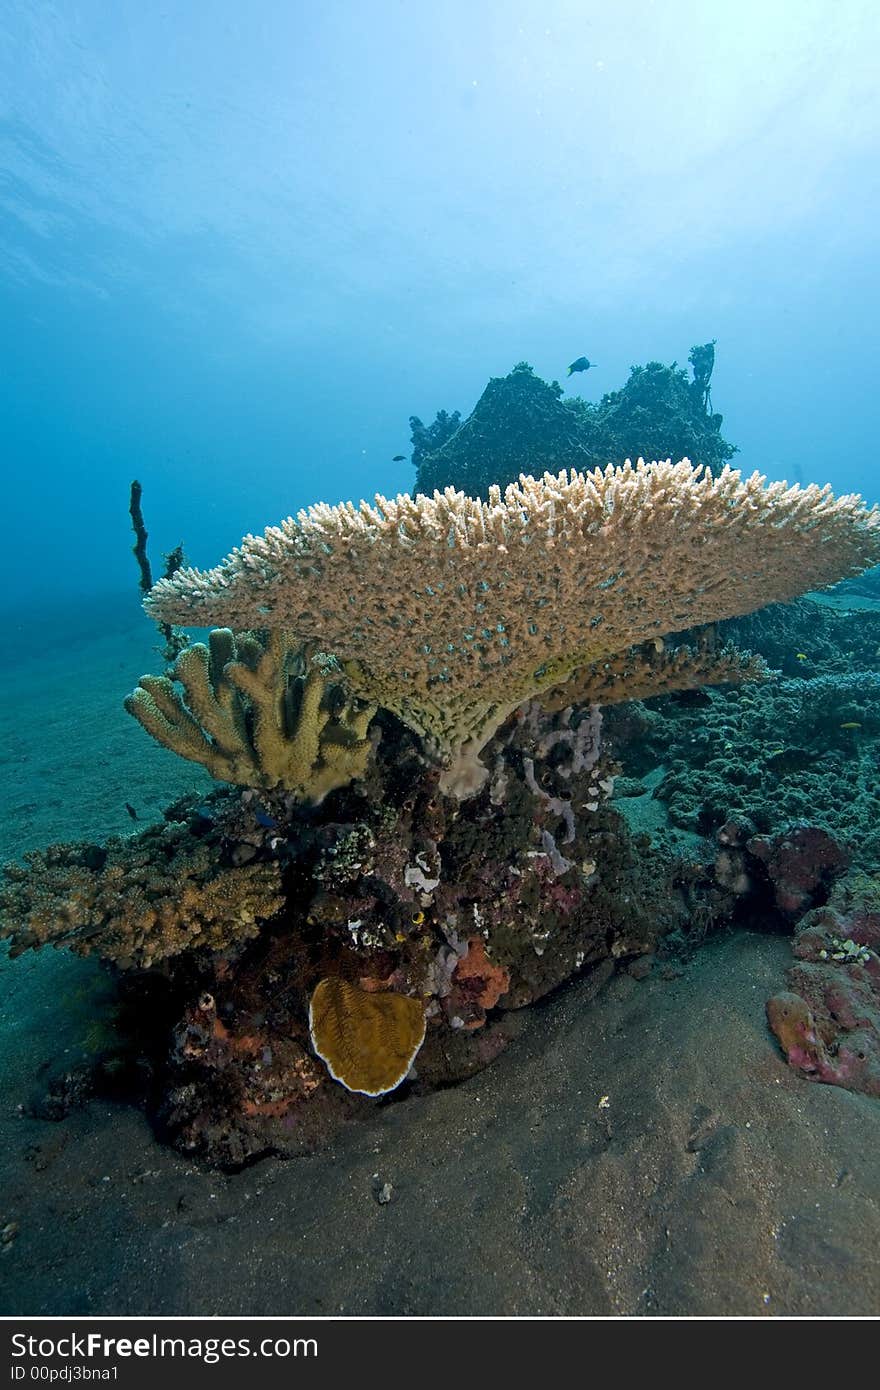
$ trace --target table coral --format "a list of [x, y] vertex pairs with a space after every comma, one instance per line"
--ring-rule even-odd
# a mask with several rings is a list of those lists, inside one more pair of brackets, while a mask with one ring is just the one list
[[691, 646], [683, 642], [667, 648], [660, 639], [627, 650], [601, 662], [579, 668], [562, 684], [539, 696], [546, 709], [561, 709], [567, 705], [596, 704], [604, 706], [650, 698], [709, 685], [744, 684], [768, 679], [771, 673], [764, 659], [726, 644], [717, 650], [713, 645]]
[[644, 463], [588, 472], [522, 478], [503, 493], [493, 486], [486, 502], [454, 492], [310, 508], [242, 544], [221, 566], [203, 573], [189, 568], [155, 585], [145, 604], [152, 617], [191, 624], [225, 622], [236, 628], [263, 626], [288, 630], [301, 642], [318, 642], [340, 659], [352, 689], [369, 702], [389, 710], [415, 731], [444, 770], [444, 791], [472, 795], [488, 775], [479, 755], [495, 731], [522, 701], [559, 684], [581, 667], [597, 665], [669, 632], [739, 614], [852, 574], [880, 558], [880, 510], [867, 510], [855, 496], [834, 499], [827, 487], [789, 487], [725, 468], [716, 476], [683, 462]]

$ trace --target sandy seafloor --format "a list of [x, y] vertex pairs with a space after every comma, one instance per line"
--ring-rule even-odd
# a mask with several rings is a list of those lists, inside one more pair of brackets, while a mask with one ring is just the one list
[[[783, 937], [740, 931], [712, 939], [679, 973], [655, 971], [643, 982], [621, 973], [600, 990], [585, 977], [518, 1017], [521, 1036], [491, 1068], [455, 1089], [378, 1105], [370, 1125], [350, 1130], [330, 1152], [288, 1161], [268, 1159], [234, 1175], [210, 1172], [157, 1143], [144, 1116], [133, 1108], [95, 1101], [59, 1122], [34, 1119], [26, 1110], [44, 1064], [80, 1052], [108, 1000], [100, 966], [53, 951], [0, 962], [0, 1227], [18, 1227], [0, 1254], [0, 1314], [478, 1315], [872, 1315], [880, 1312], [880, 1102], [801, 1080], [785, 1065], [764, 1023], [764, 1002], [783, 986], [790, 946]], [[144, 670], [159, 670], [152, 627], [110, 612], [99, 634], [74, 644], [23, 622], [0, 681], [0, 847], [4, 859], [52, 841], [135, 831], [125, 801], [148, 823], [181, 791], [209, 784], [206, 775], [153, 745], [121, 708], [121, 698]], [[390, 1182], [393, 1199], [380, 1206], [375, 1193]]]

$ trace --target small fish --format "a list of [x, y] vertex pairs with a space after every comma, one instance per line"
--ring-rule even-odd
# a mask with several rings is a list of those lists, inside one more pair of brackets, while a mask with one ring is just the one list
[[862, 727], [861, 723], [856, 721], [847, 721], [839, 725], [841, 730], [856, 730]]
[[138, 814], [134, 807], [129, 803], [125, 803], [125, 808], [129, 815], [132, 820], [138, 820], [139, 818]]
[[395, 462], [405, 461], [405, 455], [401, 454], [397, 454], [393, 456], [392, 461]]
[[254, 811], [255, 818], [261, 827], [271, 829], [278, 829], [278, 821], [261, 808], [257, 807]]
[[795, 654], [796, 659], [801, 662], [808, 660], [808, 655], [802, 652], [799, 652]]
[[581, 356], [572, 363], [568, 368], [567, 376], [569, 376], [575, 373], [584, 372], [598, 364], [592, 363], [586, 356]]

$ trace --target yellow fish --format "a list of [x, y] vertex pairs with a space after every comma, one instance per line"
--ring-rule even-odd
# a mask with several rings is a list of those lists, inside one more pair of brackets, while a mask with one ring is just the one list
[[839, 727], [843, 730], [851, 730], [860, 729], [862, 726], [860, 722], [854, 721], [846, 721], [848, 722], [841, 723]]
[[800, 652], [795, 654], [797, 660], [802, 662], [807, 660], [808, 658], [807, 654]]

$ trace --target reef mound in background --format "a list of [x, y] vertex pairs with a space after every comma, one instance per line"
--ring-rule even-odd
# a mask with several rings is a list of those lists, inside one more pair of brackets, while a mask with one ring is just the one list
[[520, 362], [504, 377], [491, 378], [471, 414], [463, 422], [459, 412], [440, 411], [429, 427], [417, 417], [410, 418], [417, 491], [429, 494], [450, 485], [472, 496], [486, 497], [491, 483], [503, 487], [519, 478], [525, 458], [532, 476], [569, 469], [583, 471], [636, 459], [683, 459], [717, 469], [737, 452], [720, 434], [723, 417], [708, 407], [708, 377], [690, 379], [684, 369], [655, 362], [633, 367], [623, 388], [604, 395], [598, 403], [588, 403], [579, 396], [564, 398], [561, 384], [540, 379], [527, 362]]

